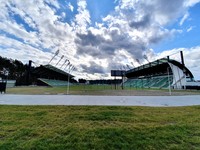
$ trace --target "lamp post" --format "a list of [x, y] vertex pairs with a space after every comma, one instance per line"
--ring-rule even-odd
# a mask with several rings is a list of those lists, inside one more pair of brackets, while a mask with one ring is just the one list
[[67, 96], [69, 93], [69, 73], [68, 75], [68, 81], [67, 92]]
[[[69, 76], [70, 76], [70, 72], [72, 72], [76, 68], [74, 66], [70, 64], [70, 67], [69, 67], [69, 72], [68, 72], [68, 86], [67, 86], [67, 96], [69, 94]], [[70, 67], [72, 68], [70, 69]], [[72, 67], [71, 67], [72, 66]]]
[[167, 69], [168, 74], [168, 78], [169, 90], [169, 95], [171, 95], [171, 87], [170, 83], [169, 70], [169, 66]]
[[[68, 76], [68, 81], [67, 92], [67, 96], [69, 93], [69, 81], [70, 71], [70, 67], [69, 67]], [[69, 61], [69, 66], [70, 66], [71, 65]]]

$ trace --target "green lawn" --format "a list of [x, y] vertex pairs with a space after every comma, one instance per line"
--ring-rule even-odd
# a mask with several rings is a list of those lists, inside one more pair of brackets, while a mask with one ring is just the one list
[[[7, 88], [7, 93], [10, 94], [67, 94], [67, 89], [68, 87], [64, 86], [58, 87], [54, 87], [36, 86], [21, 86], [23, 87], [18, 86], [18, 87], [11, 88]], [[69, 87], [69, 95], [70, 94], [79, 94], [81, 95], [86, 94], [93, 95], [94, 93], [98, 93], [105, 90], [114, 90], [114, 87], [110, 85], [73, 85]]]
[[[116, 95], [125, 96], [137, 95], [140, 96], [149, 96], [153, 95], [154, 96], [163, 96], [163, 95], [167, 96], [169, 95], [169, 91], [166, 89], [140, 89], [125, 89], [123, 90], [119, 87], [119, 85], [117, 90], [114, 89], [116, 88], [112, 85], [74, 85], [69, 87], [69, 94], [74, 95], [111, 95], [118, 96]], [[26, 86], [22, 87], [18, 86], [20, 87], [8, 88], [7, 89], [7, 93], [10, 94], [67, 94], [67, 87], [50, 87], [30, 86]], [[200, 95], [200, 90], [172, 90], [172, 95], [177, 95], [175, 96], [182, 95]]]
[[75, 149], [85, 150], [92, 149], [114, 149], [112, 150], [121, 149], [139, 149], [143, 150], [148, 149], [186, 149], [184, 150], [193, 149], [200, 149], [200, 106], [188, 107], [157, 108], [149, 107], [96, 107], [86, 106], [82, 107], [78, 106], [4, 106], [0, 105], [0, 150], [35, 149], [64, 149], [62, 150]]

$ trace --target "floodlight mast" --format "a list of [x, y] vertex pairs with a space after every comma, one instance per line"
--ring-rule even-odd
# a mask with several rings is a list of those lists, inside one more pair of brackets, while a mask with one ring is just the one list
[[137, 62], [141, 65], [142, 65], [139, 60], [140, 59], [136, 59]]
[[148, 59], [147, 55], [143, 55], [144, 59], [147, 60], [148, 63], [150, 63]]
[[68, 60], [67, 58], [61, 66], [60, 68], [61, 68], [65, 65], [64, 64], [67, 64], [65, 63], [70, 61]]
[[122, 66], [125, 71], [126, 71], [126, 67], [124, 66]]
[[131, 63], [134, 68], [136, 67], [134, 65], [132, 61]]
[[62, 55], [60, 59], [55, 66], [57, 66], [59, 63], [64, 57], [64, 55]]
[[129, 65], [127, 63], [126, 65], [129, 70], [131, 69]]
[[72, 68], [72, 64], [69, 64], [68, 71], [69, 73], [70, 71], [71, 66]]
[[64, 69], [64, 70], [70, 65], [70, 61], [68, 59], [68, 62]]
[[52, 63], [51, 62], [55, 57], [56, 56], [59, 54], [59, 50], [57, 50], [54, 55], [51, 59], [48, 64]]

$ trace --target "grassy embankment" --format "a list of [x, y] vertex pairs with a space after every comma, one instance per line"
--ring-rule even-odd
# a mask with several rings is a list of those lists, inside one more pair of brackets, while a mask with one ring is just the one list
[[82, 107], [76, 106], [72, 107], [68, 106], [0, 106], [0, 149], [16, 150], [17, 149], [65, 149], [79, 149], [83, 150], [94, 149], [143, 149], [141, 150], [150, 149], [200, 149], [200, 106], [188, 107], [159, 108], [147, 107], [88, 107], [86, 106]]

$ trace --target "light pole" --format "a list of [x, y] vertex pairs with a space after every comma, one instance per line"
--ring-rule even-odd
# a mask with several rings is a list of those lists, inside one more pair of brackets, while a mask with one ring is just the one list
[[171, 95], [171, 87], [170, 83], [169, 70], [169, 66], [167, 69], [168, 74], [168, 78], [169, 90], [169, 95]]
[[68, 75], [68, 81], [67, 92], [67, 96], [69, 93], [69, 73]]
[[67, 96], [69, 93], [69, 80], [70, 72], [71, 72], [76, 68], [72, 65], [70, 64], [71, 67], [72, 66], [70, 70], [70, 67], [69, 68], [68, 77], [68, 81], [67, 92]]
[[[69, 80], [70, 72], [70, 68], [69, 66], [68, 78], [68, 82], [67, 91], [67, 96], [69, 93]], [[70, 65], [71, 65], [71, 64], [70, 63]]]

